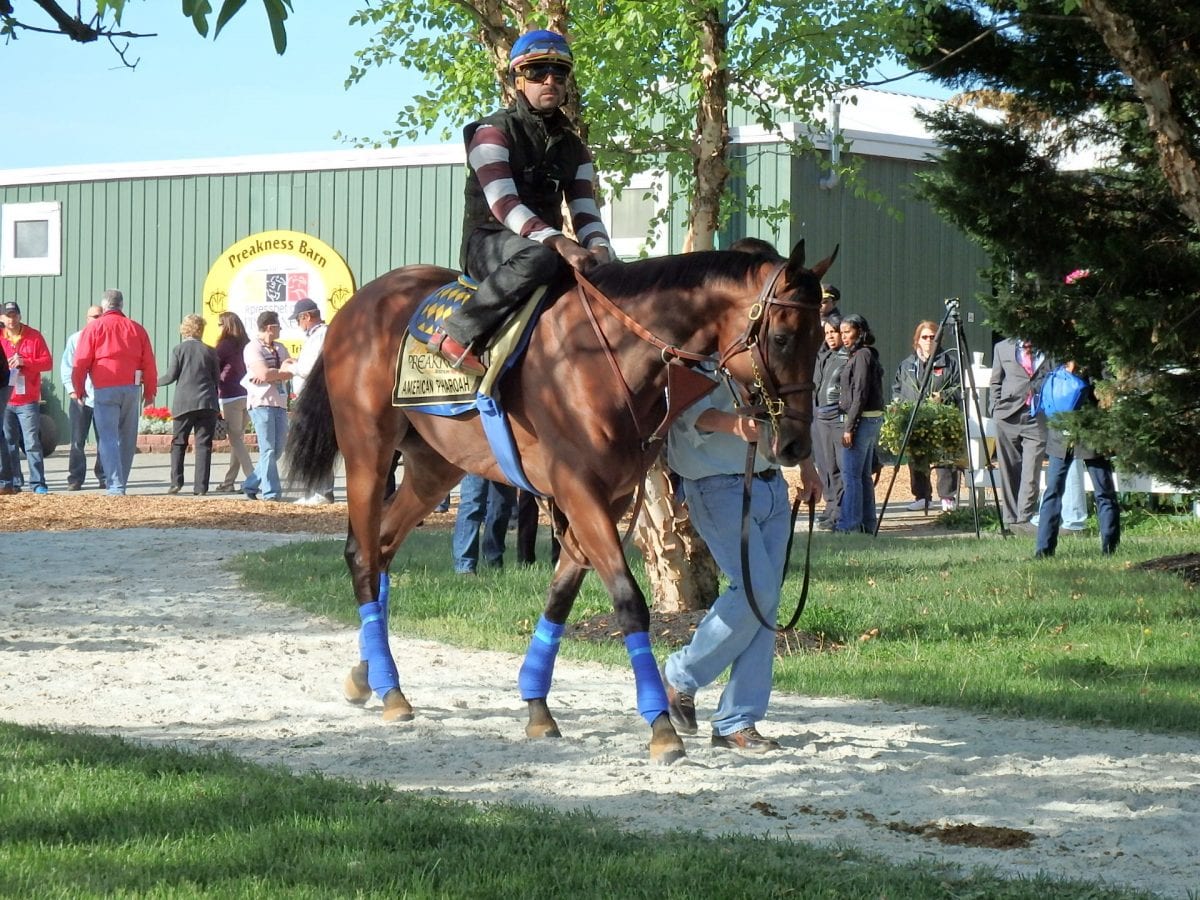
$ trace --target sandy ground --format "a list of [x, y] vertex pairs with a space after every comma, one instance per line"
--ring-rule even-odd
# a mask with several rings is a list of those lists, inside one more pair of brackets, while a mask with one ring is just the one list
[[[340, 680], [357, 655], [355, 632], [243, 594], [221, 562], [249, 547], [275, 545], [304, 535], [147, 528], [115, 531], [11, 532], [0, 535], [5, 576], [0, 588], [0, 720], [117, 734], [151, 744], [226, 749], [260, 762], [395, 785], [400, 789], [477, 801], [508, 801], [594, 811], [634, 828], [738, 832], [854, 847], [898, 861], [919, 859], [992, 868], [1012, 878], [1039, 873], [1134, 886], [1179, 898], [1200, 893], [1200, 739], [997, 719], [954, 712], [839, 699], [776, 696], [766, 731], [781, 738], [784, 750], [762, 759], [710, 748], [706, 736], [687, 738], [688, 758], [667, 768], [650, 764], [646, 748], [648, 729], [633, 710], [633, 684], [628, 670], [559, 663], [552, 702], [566, 738], [532, 742], [523, 737], [524, 710], [514, 690], [519, 659], [500, 653], [467, 653], [428, 642], [398, 639], [394, 645], [406, 692], [419, 714], [410, 725], [382, 726], [377, 701], [360, 710], [341, 700]], [[1004, 849], [943, 843], [936, 827], [966, 824], [1029, 834], [1028, 845]], [[714, 697], [700, 695], [702, 716]]]

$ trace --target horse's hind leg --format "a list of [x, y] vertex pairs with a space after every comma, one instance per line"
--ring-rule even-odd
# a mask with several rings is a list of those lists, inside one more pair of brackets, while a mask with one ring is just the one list
[[[434, 508], [461, 477], [463, 472], [430, 449], [415, 431], [409, 431], [402, 443], [405, 461], [404, 474], [396, 492], [382, 504], [377, 540], [379, 559], [378, 615], [382, 618], [382, 637], [386, 640], [390, 586], [388, 572], [395, 553], [419, 522]], [[360, 662], [352, 669], [345, 682], [344, 692], [350, 703], [366, 703], [372, 692], [370, 660], [373, 652], [380, 664], [395, 671], [390, 652], [384, 657], [368, 644], [368, 624], [365, 616], [363, 629], [360, 633]], [[385, 721], [407, 721], [413, 718], [413, 709], [400, 689], [397, 671], [394, 679], [395, 687], [382, 695]], [[352, 573], [360, 557], [361, 548], [352, 531], [347, 540], [345, 554]]]
[[340, 448], [345, 461], [347, 495], [349, 506], [349, 526], [344, 555], [351, 577], [360, 617], [359, 660], [343, 683], [344, 695], [353, 703], [364, 704], [372, 692], [381, 698], [385, 722], [408, 721], [413, 717], [412, 708], [400, 687], [398, 670], [389, 645], [387, 623], [388, 583], [385, 560], [381, 548], [379, 534], [384, 501], [383, 492], [397, 439], [408, 426], [388, 411], [374, 409], [362, 393], [347, 392], [348, 399], [334, 413], [351, 426], [340, 430], [358, 434], [378, 433], [377, 441], [345, 441]]
[[526, 733], [528, 737], [560, 737], [561, 733], [548, 707], [547, 698], [550, 689], [555, 661], [566, 622], [587, 570], [563, 558], [557, 567], [549, 589], [546, 607], [536, 626], [518, 677], [518, 684], [522, 699], [527, 702], [528, 714]]

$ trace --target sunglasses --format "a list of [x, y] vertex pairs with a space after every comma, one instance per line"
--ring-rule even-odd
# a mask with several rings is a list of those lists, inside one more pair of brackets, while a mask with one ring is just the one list
[[571, 71], [571, 67], [558, 63], [542, 63], [528, 66], [521, 71], [521, 75], [530, 83], [541, 84], [553, 77], [558, 83], [565, 84]]
[[921, 340], [933, 340], [935, 337], [935, 335], [930, 334], [928, 335], [922, 335], [918, 338]]

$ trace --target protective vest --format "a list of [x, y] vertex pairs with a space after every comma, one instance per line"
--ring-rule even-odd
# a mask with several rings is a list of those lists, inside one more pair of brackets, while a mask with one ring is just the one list
[[[582, 141], [570, 128], [566, 117], [560, 110], [547, 117], [536, 114], [521, 95], [512, 105], [464, 128], [464, 139], [468, 148], [477, 129], [484, 125], [496, 126], [505, 134], [509, 142], [510, 164], [517, 192], [522, 202], [553, 228], [562, 230], [563, 222], [562, 208], [564, 193], [586, 156]], [[463, 247], [474, 229], [502, 230], [506, 227], [493, 216], [475, 170], [469, 167], [465, 190]]]

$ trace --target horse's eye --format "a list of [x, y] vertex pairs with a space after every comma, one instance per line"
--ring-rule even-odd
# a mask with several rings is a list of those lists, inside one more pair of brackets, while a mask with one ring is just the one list
[[777, 349], [784, 350], [791, 344], [792, 339], [792, 335], [782, 332], [772, 334], [772, 340]]

